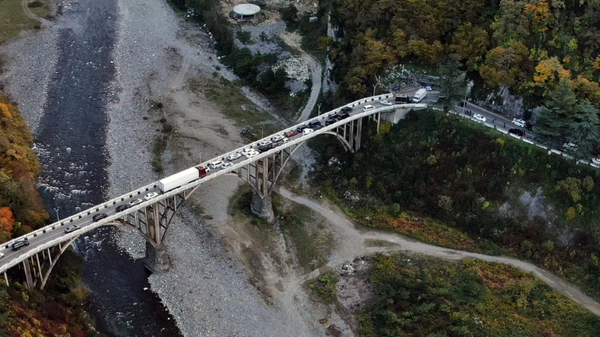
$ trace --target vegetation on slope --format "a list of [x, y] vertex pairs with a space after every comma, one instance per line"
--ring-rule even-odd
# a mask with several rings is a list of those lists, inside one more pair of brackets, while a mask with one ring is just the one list
[[7, 98], [0, 94], [0, 243], [7, 241], [12, 237], [21, 235], [46, 222], [49, 217], [37, 192], [34, 185], [34, 178], [40, 171], [40, 165], [34, 152], [31, 148], [33, 140], [21, 115], [16, 107], [9, 102]]
[[376, 296], [374, 301], [361, 309], [358, 317], [360, 335], [364, 337], [405, 336], [555, 336], [597, 336], [600, 332], [600, 319], [580, 307], [572, 301], [535, 278], [531, 275], [505, 265], [471, 260], [451, 262], [409, 255], [379, 256], [373, 258], [373, 264], [366, 273]]
[[[600, 244], [600, 185], [600, 171], [553, 155], [548, 155], [546, 151], [474, 123], [433, 111], [409, 112], [407, 119], [392, 127], [383, 127], [390, 131], [370, 138], [356, 155], [345, 154], [340, 166], [325, 165], [337, 143], [330, 143], [329, 148], [321, 149], [325, 157], [317, 171], [325, 193], [340, 204], [356, 220], [368, 226], [395, 230], [422, 240], [454, 248], [515, 255], [531, 260], [579, 285], [588, 293], [600, 300]], [[524, 202], [530, 194], [547, 206], [533, 213]]]

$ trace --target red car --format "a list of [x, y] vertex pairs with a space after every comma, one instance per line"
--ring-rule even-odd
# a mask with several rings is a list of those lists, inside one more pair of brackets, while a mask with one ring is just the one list
[[286, 133], [285, 132], [285, 136], [289, 138], [294, 136], [298, 134], [299, 133], [295, 130], [291, 130], [293, 131], [290, 131]]

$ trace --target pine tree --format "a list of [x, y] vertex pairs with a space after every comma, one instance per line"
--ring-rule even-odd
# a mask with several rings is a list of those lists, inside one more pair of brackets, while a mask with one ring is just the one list
[[578, 106], [575, 94], [568, 79], [563, 79], [549, 96], [549, 98], [545, 103], [540, 112], [539, 120], [534, 129], [536, 134], [550, 142], [559, 143], [569, 139], [570, 125], [578, 111]]
[[589, 158], [594, 150], [600, 142], [600, 124], [598, 116], [598, 110], [592, 106], [590, 102], [586, 100], [583, 104], [579, 105], [578, 110], [573, 122], [569, 125], [570, 133], [569, 140], [573, 143], [578, 145], [575, 155], [579, 158]]
[[445, 98], [447, 106], [451, 106], [456, 102], [462, 100], [465, 93], [466, 87], [463, 79], [461, 78], [462, 72], [459, 68], [461, 66], [457, 55], [452, 54], [446, 63], [439, 66], [438, 71], [440, 78], [439, 84], [440, 86], [440, 96]]

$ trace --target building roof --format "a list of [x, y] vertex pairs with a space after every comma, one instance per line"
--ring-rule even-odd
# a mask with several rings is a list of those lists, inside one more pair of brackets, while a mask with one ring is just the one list
[[256, 5], [250, 4], [241, 4], [234, 7], [233, 10], [236, 14], [245, 16], [249, 16], [254, 15], [260, 12], [260, 7]]

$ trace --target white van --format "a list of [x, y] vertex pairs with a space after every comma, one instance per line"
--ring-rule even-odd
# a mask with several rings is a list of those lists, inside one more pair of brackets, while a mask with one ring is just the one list
[[214, 169], [221, 168], [223, 164], [223, 161], [219, 160], [218, 160], [208, 163], [208, 165], [210, 169]]
[[417, 103], [420, 102], [425, 98], [427, 94], [427, 90], [425, 89], [419, 89], [415, 94], [413, 98], [413, 102]]

